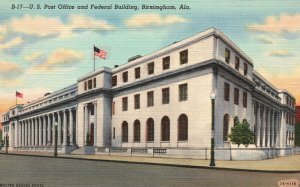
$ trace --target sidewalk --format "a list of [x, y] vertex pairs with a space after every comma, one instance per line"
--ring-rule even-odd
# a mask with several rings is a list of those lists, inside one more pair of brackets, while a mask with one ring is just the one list
[[[224, 169], [247, 170], [259, 171], [282, 172], [300, 172], [300, 155], [291, 155], [293, 156], [282, 157], [273, 159], [253, 161], [216, 161], [216, 169]], [[156, 157], [118, 156], [96, 155], [64, 155], [58, 154], [58, 157], [63, 158], [82, 159], [91, 160], [112, 161], [123, 162], [136, 163], [155, 164], [170, 165], [186, 167], [192, 167], [211, 168], [209, 166], [210, 160], [185, 159], [179, 158], [160, 158]], [[9, 154], [22, 155], [31, 155], [38, 156], [53, 157], [53, 153], [47, 152], [24, 152], [19, 151], [15, 152], [9, 152]]]

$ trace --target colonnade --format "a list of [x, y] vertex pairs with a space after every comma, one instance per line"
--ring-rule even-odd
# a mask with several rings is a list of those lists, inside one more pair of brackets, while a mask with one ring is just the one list
[[76, 106], [71, 108], [65, 109], [57, 111], [20, 120], [18, 125], [15, 125], [13, 134], [14, 142], [14, 147], [24, 147], [47, 146], [54, 146], [55, 136], [54, 128], [56, 123], [58, 127], [58, 146], [64, 145], [64, 146], [68, 145], [72, 145], [76, 144], [76, 123], [77, 110]]
[[254, 103], [253, 101], [254, 117], [254, 132], [255, 134], [256, 142], [255, 142], [257, 147], [272, 147], [279, 146], [280, 144], [279, 138], [280, 134], [280, 121], [281, 114], [280, 116], [280, 111], [271, 107], [265, 105], [259, 102], [255, 101]]

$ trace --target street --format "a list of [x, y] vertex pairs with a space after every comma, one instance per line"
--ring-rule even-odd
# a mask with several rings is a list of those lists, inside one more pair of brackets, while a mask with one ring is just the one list
[[239, 171], [230, 171], [210, 169], [189, 168], [140, 164], [124, 163], [70, 159], [27, 156], [9, 155], [0, 154], [0, 186], [28, 186], [32, 187], [69, 186], [101, 186], [105, 187], [110, 186], [265, 186], [277, 186], [277, 182], [284, 179], [300, 179], [300, 173], [267, 173]]

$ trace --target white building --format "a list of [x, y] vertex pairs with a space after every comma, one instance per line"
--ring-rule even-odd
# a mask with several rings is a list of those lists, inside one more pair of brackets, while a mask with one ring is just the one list
[[[209, 158], [211, 135], [215, 137], [216, 159], [262, 159], [284, 155], [291, 154], [294, 140], [294, 133], [295, 99], [287, 90], [279, 90], [254, 70], [252, 60], [228, 38], [217, 29], [212, 28], [191, 37], [175, 43], [145, 56], [137, 56], [129, 59], [127, 63], [113, 69], [104, 67], [78, 78], [77, 83], [24, 105], [13, 106], [2, 118], [2, 123], [4, 131], [3, 138], [9, 137], [9, 150], [20, 150], [53, 151], [54, 139], [54, 123], [58, 124], [58, 139], [59, 151], [66, 153], [106, 154], [125, 154], [196, 158], [205, 159]], [[245, 147], [233, 145], [227, 137], [230, 132], [235, 120], [247, 120], [256, 137], [256, 144]], [[212, 134], [212, 109], [211, 94], [215, 95], [215, 129]]]

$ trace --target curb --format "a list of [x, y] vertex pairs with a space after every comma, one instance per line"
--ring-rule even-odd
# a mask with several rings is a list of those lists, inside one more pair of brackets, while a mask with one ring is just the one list
[[239, 171], [252, 172], [271, 173], [300, 173], [300, 170], [266, 170], [248, 169], [232, 168], [216, 167], [202, 166], [188, 165], [172, 164], [164, 163], [144, 162], [131, 161], [115, 160], [97, 159], [89, 158], [69, 157], [65, 156], [61, 156], [55, 157], [47, 155], [37, 155], [27, 154], [11, 153], [5, 154], [7, 153], [0, 153], [1, 154], [6, 155], [25, 156], [40, 157], [44, 157], [56, 159], [60, 159], [79, 160], [91, 161], [110, 162], [120, 163], [135, 164], [141, 164], [159, 166], [167, 166], [171, 167], [188, 168], [210, 169], [216, 170], [233, 171]]

